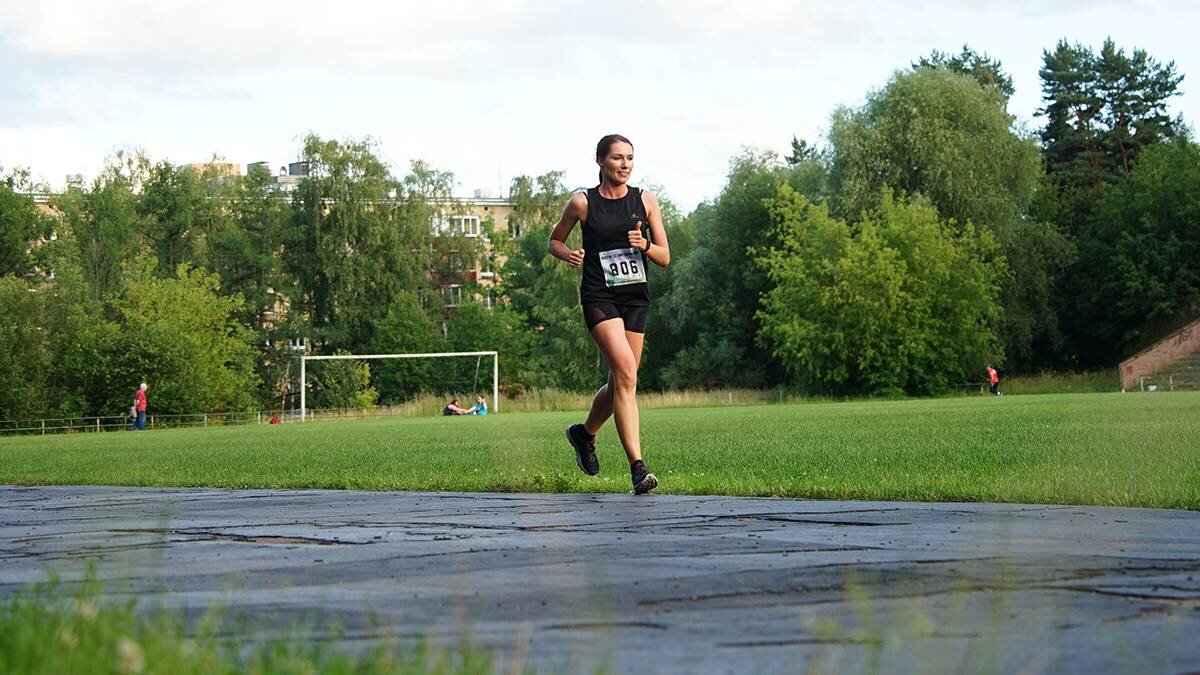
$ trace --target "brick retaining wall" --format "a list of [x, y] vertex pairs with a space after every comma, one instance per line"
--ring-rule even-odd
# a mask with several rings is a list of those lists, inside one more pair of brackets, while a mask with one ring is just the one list
[[1139, 352], [1120, 364], [1121, 389], [1126, 390], [1134, 388], [1142, 377], [1149, 377], [1165, 366], [1176, 362], [1195, 352], [1200, 350], [1200, 318], [1153, 345]]

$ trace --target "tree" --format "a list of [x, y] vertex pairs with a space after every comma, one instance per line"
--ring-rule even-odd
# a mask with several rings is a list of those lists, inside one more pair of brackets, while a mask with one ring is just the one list
[[34, 262], [29, 252], [33, 243], [50, 235], [47, 220], [40, 215], [32, 197], [20, 192], [30, 190], [27, 171], [13, 171], [0, 180], [0, 277], [7, 275], [21, 276], [31, 272]]
[[405, 178], [395, 181], [385, 164], [375, 155], [373, 143], [328, 141], [310, 135], [304, 143], [303, 158], [309, 168], [309, 177], [301, 182], [293, 195], [292, 216], [284, 237], [284, 268], [294, 281], [289, 306], [303, 322], [320, 351], [343, 348], [355, 353], [372, 342], [375, 324], [384, 318], [393, 298], [406, 291], [417, 292], [426, 306], [439, 308], [445, 303], [433, 295], [443, 281], [463, 274], [467, 262], [476, 259], [475, 243], [459, 234], [444, 231], [434, 238], [433, 228], [443, 222], [453, 177], [416, 161]]
[[747, 150], [733, 159], [725, 187], [714, 202], [700, 205], [690, 216], [697, 244], [687, 255], [673, 261], [672, 287], [659, 302], [668, 340], [678, 347], [660, 375], [662, 384], [672, 387], [768, 387], [780, 381], [770, 355], [756, 344], [757, 326], [753, 319], [761, 294], [771, 287], [765, 271], [753, 263], [751, 249], [771, 243], [771, 222], [765, 203], [784, 182], [816, 199], [824, 189], [825, 171], [819, 160], [811, 159], [790, 167], [783, 164], [775, 154]]
[[288, 340], [301, 334], [293, 325], [297, 318], [289, 315], [288, 297], [296, 286], [283, 271], [282, 244], [289, 213], [288, 203], [274, 185], [274, 178], [264, 167], [256, 166], [227, 190], [223, 216], [208, 237], [207, 257], [209, 269], [220, 276], [221, 296], [239, 294], [245, 299], [238, 321], [254, 330], [260, 354], [258, 361], [259, 373], [265, 387], [260, 396], [264, 404], [273, 405], [274, 397], [290, 387], [290, 355], [287, 351]]
[[5, 318], [0, 329], [0, 382], [6, 383], [0, 396], [0, 418], [67, 417], [98, 413], [94, 402], [103, 392], [103, 386], [96, 386], [96, 374], [102, 374], [107, 353], [119, 328], [105, 317], [103, 308], [77, 266], [63, 258], [55, 261], [54, 274], [37, 279], [0, 277], [0, 312]]
[[210, 173], [196, 171], [189, 167], [178, 167], [164, 161], [152, 166], [142, 188], [137, 205], [137, 214], [146, 226], [143, 233], [149, 249], [157, 256], [159, 272], [170, 277], [181, 263], [203, 268], [207, 265], [207, 251], [210, 234], [220, 229], [226, 218], [225, 195], [219, 195], [223, 199], [217, 200], [216, 177]]
[[109, 316], [104, 302], [95, 298], [93, 290], [79, 266], [65, 256], [57, 261], [53, 279], [42, 285], [40, 292], [45, 308], [45, 323], [39, 327], [53, 338], [50, 375], [47, 385], [48, 406], [41, 414], [56, 417], [119, 414], [129, 405], [115, 410], [106, 403], [119, 392], [121, 399], [128, 395], [131, 401], [133, 383], [118, 381], [110, 363], [122, 359], [121, 326]]
[[426, 273], [432, 284], [418, 287], [423, 302], [445, 319], [456, 300], [443, 294], [453, 286], [458, 286], [466, 294], [469, 284], [468, 273], [480, 258], [482, 243], [478, 237], [468, 236], [460, 227], [468, 207], [452, 197], [453, 174], [437, 170], [421, 161], [413, 161], [409, 173], [402, 180], [403, 193], [401, 221], [409, 227], [409, 241], [430, 241]]
[[346, 359], [321, 362], [322, 368], [312, 376], [316, 407], [330, 409], [352, 409], [373, 408], [377, 406], [378, 394], [371, 384], [371, 372], [366, 362]]
[[1180, 133], [1182, 123], [1169, 117], [1167, 106], [1170, 98], [1177, 95], [1183, 76], [1176, 73], [1174, 63], [1160, 64], [1141, 49], [1135, 49], [1129, 57], [1109, 39], [1097, 55], [1087, 46], [1060, 41], [1053, 51], [1044, 51], [1041, 75], [1044, 107], [1039, 111], [1047, 120], [1041, 133], [1048, 173], [1056, 177], [1059, 187], [1100, 187], [1118, 174], [1128, 176], [1139, 154], [1150, 145], [1174, 138]]
[[1094, 306], [1107, 308], [1107, 320], [1095, 324], [1094, 335], [1116, 359], [1123, 358], [1200, 315], [1200, 190], [1200, 146], [1182, 139], [1149, 147], [1143, 151], [1128, 180], [1115, 184], [1107, 191], [1097, 211], [1097, 238], [1079, 245], [1090, 258], [1103, 260], [1104, 274], [1095, 275], [1087, 301]]
[[1013, 132], [1014, 118], [1006, 113], [997, 93], [983, 88], [970, 77], [944, 69], [921, 69], [896, 74], [884, 89], [869, 96], [865, 105], [858, 109], [841, 108], [834, 113], [830, 134], [833, 191], [841, 200], [839, 212], [848, 218], [873, 206], [883, 186], [907, 194], [919, 193], [929, 198], [943, 218], [964, 224], [969, 221], [996, 229], [1025, 213], [1041, 174], [1036, 142]]
[[800, 140], [794, 135], [791, 142], [791, 153], [786, 159], [789, 166], [795, 166], [810, 161], [819, 159], [819, 152], [816, 146], [810, 144], [805, 140]]
[[62, 214], [65, 234], [75, 247], [72, 257], [78, 264], [96, 299], [104, 300], [120, 291], [123, 266], [130, 263], [142, 249], [141, 240], [146, 221], [137, 213], [137, 191], [144, 181], [150, 165], [144, 155], [119, 153], [109, 160], [104, 170], [88, 190], [71, 189], [55, 200], [55, 208]]
[[981, 86], [975, 78], [944, 67], [924, 67], [896, 74], [884, 89], [871, 95], [863, 108], [836, 110], [830, 134], [832, 187], [834, 214], [849, 219], [873, 207], [882, 188], [889, 188], [904, 196], [924, 195], [943, 218], [961, 228], [970, 224], [990, 230], [1000, 244], [1010, 275], [1003, 281], [999, 330], [1012, 367], [1029, 367], [1039, 359], [1035, 348], [1058, 344], [1060, 333], [1052, 302], [1056, 282], [1073, 249], [1054, 226], [1031, 217], [1031, 206], [1042, 173], [1035, 141], [1014, 129], [1014, 118], [1005, 111], [1001, 91]]
[[[376, 325], [370, 348], [372, 353], [428, 353], [444, 351], [445, 344], [440, 331], [427, 310], [422, 307], [418, 294], [414, 291], [403, 291], [390, 301], [383, 318]], [[432, 360], [382, 360], [375, 364], [375, 382], [383, 404], [395, 404], [422, 392], [435, 390], [440, 366]]]
[[[52, 335], [46, 332], [45, 301], [43, 294], [30, 287], [26, 281], [10, 276], [0, 276], [0, 312], [5, 318], [0, 324], [0, 381], [6, 383], [0, 389], [0, 420], [28, 419], [42, 414], [51, 407], [49, 381], [53, 366]], [[0, 187], [0, 199], [3, 199], [3, 187]]]
[[983, 364], [998, 358], [1000, 350], [993, 328], [1003, 262], [995, 257], [997, 246], [989, 232], [947, 226], [925, 197], [898, 200], [883, 188], [876, 208], [864, 213], [860, 222], [849, 224], [830, 215], [827, 205], [815, 205], [788, 185], [782, 185], [769, 205], [777, 245], [765, 250], [759, 262], [775, 285], [764, 296], [759, 318], [763, 325], [761, 339], [790, 376], [793, 385], [808, 393], [846, 395], [935, 394], [956, 383], [973, 380]]
[[[528, 359], [536, 338], [528, 329], [524, 316], [500, 304], [489, 309], [476, 302], [468, 302], [454, 308], [447, 323], [446, 334], [447, 348], [451, 351], [498, 351], [500, 355], [499, 365], [501, 382], [510, 394], [520, 393], [523, 387], [519, 374], [529, 371]], [[455, 382], [470, 383], [477, 393], [485, 393], [490, 398], [491, 384], [490, 358], [484, 357], [481, 361], [477, 359], [455, 359]]]
[[[522, 379], [532, 386], [555, 387], [577, 391], [598, 387], [607, 373], [607, 367], [591, 337], [583, 328], [583, 321], [579, 306], [579, 272], [545, 252], [550, 228], [531, 230], [521, 241], [521, 255], [535, 278], [527, 293], [528, 304], [522, 307], [514, 301], [514, 308], [526, 318], [526, 324], [536, 337]], [[579, 245], [569, 241], [568, 245], [574, 248]]]
[[[553, 266], [557, 261], [547, 252], [546, 245], [553, 226], [558, 220], [572, 194], [562, 182], [563, 172], [555, 171], [532, 177], [523, 175], [512, 178], [509, 191], [509, 201], [514, 208], [507, 219], [507, 232], [493, 235], [492, 244], [506, 259], [496, 286], [499, 295], [508, 299], [512, 308], [528, 318], [539, 301], [535, 294], [543, 263]], [[582, 236], [577, 230], [572, 232], [570, 243], [573, 248], [578, 246]]]
[[1144, 328], [1126, 322], [1137, 321], [1138, 311], [1117, 316], [1097, 288], [1099, 279], [1111, 279], [1114, 273], [1108, 266], [1115, 258], [1118, 234], [1103, 224], [1112, 220], [1098, 206], [1111, 203], [1105, 196], [1110, 189], [1128, 182], [1146, 148], [1180, 138], [1185, 131], [1181, 120], [1172, 120], [1166, 108], [1183, 78], [1176, 73], [1173, 61], [1163, 65], [1138, 48], [1128, 55], [1107, 39], [1098, 54], [1085, 45], [1069, 44], [1064, 40], [1043, 54], [1042, 84], [1045, 124], [1041, 132], [1046, 173], [1034, 210], [1038, 217], [1054, 224], [1079, 247], [1079, 254], [1065, 274], [1055, 311], [1062, 319], [1067, 344], [1057, 365], [1090, 368], [1116, 363], [1128, 341], [1124, 336], [1139, 335]]
[[111, 303], [120, 332], [106, 341], [111, 347], [104, 360], [104, 376], [109, 386], [102, 399], [104, 411], [123, 411], [133, 387], [143, 380], [153, 386], [155, 409], [160, 413], [191, 413], [201, 411], [252, 410], [259, 381], [255, 367], [257, 352], [253, 344], [253, 333], [236, 321], [242, 302], [240, 296], [220, 297], [218, 279], [210, 273], [181, 264], [173, 278], [157, 278], [150, 263], [144, 260], [129, 269], [122, 295]]
[[1014, 95], [1015, 89], [1012, 79], [1004, 70], [1000, 61], [976, 52], [967, 45], [963, 45], [960, 54], [952, 54], [934, 49], [928, 57], [922, 57], [916, 62], [912, 63], [912, 70], [941, 68], [971, 77], [984, 88], [993, 90], [1000, 95], [1005, 103]]
[[[558, 221], [571, 194], [562, 183], [562, 172], [550, 172], [534, 178], [523, 176], [515, 177], [510, 186], [510, 198], [514, 208], [508, 219], [509, 230], [519, 234], [502, 243], [507, 256], [498, 290], [508, 301], [509, 307], [521, 317], [533, 338], [517, 380], [530, 386], [555, 387], [578, 391], [597, 387], [608, 371], [590, 336], [582, 329], [583, 323], [579, 308], [579, 273], [548, 253], [547, 244], [553, 225]], [[579, 248], [581, 240], [580, 228], [575, 228], [568, 239], [568, 247]]]
[[509, 201], [514, 207], [507, 221], [507, 229], [513, 240], [521, 239], [525, 234], [533, 229], [542, 229], [556, 222], [571, 194], [562, 182], [565, 173], [561, 171], [553, 171], [534, 177], [522, 175], [513, 178], [510, 184]]
[[646, 186], [654, 192], [660, 207], [664, 228], [667, 232], [672, 260], [672, 264], [665, 268], [653, 267], [648, 275], [648, 280], [651, 304], [647, 320], [647, 329], [639, 375], [639, 389], [661, 389], [665, 387], [664, 374], [666, 368], [679, 350], [684, 347], [677, 334], [671, 329], [669, 316], [661, 300], [669, 296], [678, 278], [679, 267], [676, 261], [687, 259], [696, 245], [695, 233], [691, 219], [685, 217], [664, 188], [657, 186]]

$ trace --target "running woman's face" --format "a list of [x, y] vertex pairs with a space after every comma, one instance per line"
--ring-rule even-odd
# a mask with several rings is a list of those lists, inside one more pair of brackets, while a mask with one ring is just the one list
[[633, 167], [633, 149], [631, 145], [619, 141], [611, 144], [607, 154], [603, 159], [597, 161], [607, 181], [615, 185], [622, 185], [627, 183]]

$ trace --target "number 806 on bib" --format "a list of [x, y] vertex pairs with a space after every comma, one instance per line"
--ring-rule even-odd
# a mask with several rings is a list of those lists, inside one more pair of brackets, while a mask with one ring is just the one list
[[635, 248], [623, 248], [600, 252], [601, 265], [604, 270], [606, 285], [612, 287], [646, 282], [645, 266], [642, 252]]

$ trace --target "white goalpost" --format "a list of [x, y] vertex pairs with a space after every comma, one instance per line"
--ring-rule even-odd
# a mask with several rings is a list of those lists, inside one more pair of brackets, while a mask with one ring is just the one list
[[411, 354], [383, 354], [361, 355], [348, 354], [336, 355], [300, 355], [300, 401], [301, 421], [306, 420], [306, 362], [310, 360], [314, 361], [323, 360], [363, 360], [462, 357], [477, 356], [475, 357], [492, 356], [493, 362], [492, 412], [498, 412], [499, 408], [498, 385], [498, 351], [480, 351], [472, 352], [429, 353]]

